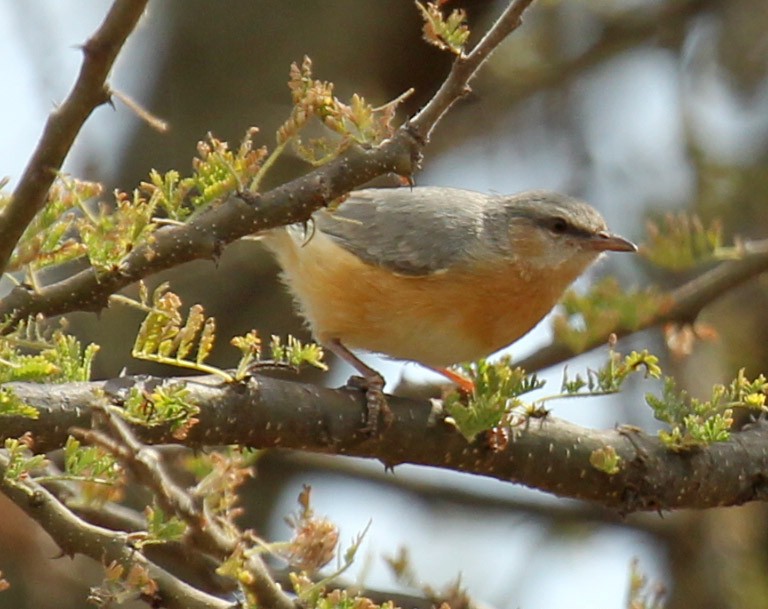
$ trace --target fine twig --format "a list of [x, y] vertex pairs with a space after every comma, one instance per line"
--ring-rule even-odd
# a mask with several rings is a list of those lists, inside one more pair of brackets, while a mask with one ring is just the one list
[[479, 42], [468, 54], [458, 57], [454, 62], [449, 75], [432, 98], [405, 126], [422, 142], [426, 142], [434, 128], [454, 103], [469, 91], [469, 84], [480, 68], [504, 39], [521, 25], [523, 13], [534, 0], [513, 0]]
[[106, 565], [114, 562], [125, 566], [138, 565], [146, 569], [149, 575], [158, 584], [158, 590], [150, 597], [144, 599], [151, 605], [171, 609], [232, 609], [233, 604], [207, 594], [187, 584], [151, 562], [127, 542], [125, 533], [113, 531], [87, 523], [75, 515], [48, 490], [31, 479], [9, 480], [5, 476], [8, 463], [7, 457], [0, 454], [0, 491], [18, 506], [48, 533], [66, 555], [82, 554]]
[[[101, 420], [107, 432], [75, 428], [70, 431], [77, 437], [89, 443], [100, 446], [115, 456], [132, 473], [140, 483], [152, 491], [153, 495], [166, 513], [173, 514], [185, 522], [188, 527], [190, 540], [198, 549], [210, 554], [222, 562], [228, 559], [244, 540], [244, 536], [236, 532], [231, 522], [227, 528], [215, 519], [210, 518], [189, 493], [179, 486], [166, 471], [157, 451], [142, 444], [134, 435], [127, 424], [109, 407], [95, 404], [91, 411]], [[274, 609], [296, 609], [293, 601], [272, 578], [264, 562], [255, 552], [250, 552], [244, 565], [251, 577], [240, 578], [240, 582], [262, 606]]]

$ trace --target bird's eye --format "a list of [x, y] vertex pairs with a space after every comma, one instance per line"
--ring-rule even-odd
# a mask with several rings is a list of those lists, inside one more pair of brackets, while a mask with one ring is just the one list
[[557, 234], [562, 234], [566, 232], [568, 228], [568, 224], [566, 220], [562, 218], [558, 217], [551, 220], [550, 227], [551, 231]]

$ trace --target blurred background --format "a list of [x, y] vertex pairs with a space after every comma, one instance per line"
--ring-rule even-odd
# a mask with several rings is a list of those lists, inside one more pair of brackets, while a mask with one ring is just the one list
[[[768, 237], [768, 4], [763, 0], [541, 0], [526, 14], [525, 25], [501, 46], [463, 99], [437, 129], [416, 182], [497, 193], [547, 187], [582, 197], [599, 208], [614, 231], [641, 242], [647, 214], [691, 209], [705, 219], [722, 218], [727, 236]], [[635, 558], [650, 580], [668, 588], [668, 608], [743, 609], [768, 607], [768, 520], [765, 506], [626, 517], [495, 481], [405, 465], [386, 475], [380, 463], [274, 452], [263, 455], [248, 493], [245, 523], [270, 540], [288, 535], [283, 516], [294, 511], [301, 484], [311, 483], [315, 510], [338, 523], [345, 542], [372, 523], [350, 579], [370, 588], [419, 593], [396, 582], [383, 559], [406, 547], [417, 578], [439, 590], [459, 577], [473, 599], [498, 609], [611, 609], [626, 607], [630, 565]], [[421, 41], [421, 17], [411, 0], [178, 1], [154, 2], [118, 61], [110, 84], [171, 124], [169, 133], [157, 134], [120, 103], [98, 109], [87, 123], [64, 169], [73, 175], [130, 192], [152, 169], [188, 171], [197, 141], [210, 132], [234, 145], [250, 126], [258, 126], [267, 146], [291, 109], [286, 81], [290, 63], [311, 56], [316, 77], [336, 83], [335, 94], [344, 101], [355, 91], [377, 106], [413, 87], [415, 92], [402, 107], [401, 119], [419, 109], [445, 75], [452, 58]], [[2, 76], [0, 172], [14, 187], [50, 112], [68, 93], [82, 61], [77, 48], [101, 22], [110, 4], [104, 0], [0, 0], [0, 72]], [[275, 264], [257, 243], [244, 241], [229, 247], [218, 262], [195, 262], [150, 280], [151, 286], [167, 279], [188, 305], [200, 302], [220, 324], [216, 364], [227, 366], [237, 361], [226, 337], [257, 328], [263, 336], [291, 333], [309, 339], [277, 279]], [[697, 343], [688, 359], [669, 358], [659, 331], [644, 332], [619, 343], [620, 351], [647, 348], [661, 355], [666, 370], [694, 395], [708, 395], [713, 383], [729, 380], [743, 366], [750, 377], [765, 371], [768, 358], [768, 286], [763, 278], [722, 297], [702, 317], [719, 333], [718, 341]], [[0, 496], [0, 568], [13, 587], [0, 595], [0, 608], [82, 607], [88, 586], [101, 581], [100, 568], [87, 559], [60, 558], [47, 536]], [[73, 314], [70, 321], [84, 340], [102, 344], [95, 377], [151, 370], [128, 355], [141, 318], [135, 311], [115, 307], [98, 316]], [[655, 429], [642, 394], [659, 389], [645, 381], [618, 397], [553, 404], [556, 415], [590, 427], [627, 423]], [[575, 286], [581, 290], [601, 275], [614, 274], [627, 286], [674, 286], [689, 278], [649, 269], [639, 257], [611, 256]], [[475, 42], [506, 2], [456, 0], [447, 6], [467, 8]], [[433, 379], [416, 366], [370, 359], [390, 380], [389, 389]], [[552, 334], [546, 321], [511, 349], [518, 360], [547, 343]], [[273, 185], [299, 175], [306, 167], [288, 157], [269, 177]], [[338, 363], [331, 374], [305, 377], [316, 383], [341, 384], [351, 371]], [[569, 363], [571, 372], [599, 365], [606, 355], [603, 349]], [[541, 373], [559, 388], [562, 366]]]

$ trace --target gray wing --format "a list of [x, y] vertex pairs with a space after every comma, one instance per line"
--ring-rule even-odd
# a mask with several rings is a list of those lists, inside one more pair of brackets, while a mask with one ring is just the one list
[[316, 229], [327, 235], [337, 243], [369, 264], [385, 267], [401, 275], [422, 276], [437, 273], [471, 257], [480, 240], [483, 229], [483, 210], [489, 197], [480, 193], [456, 189], [427, 187], [403, 188], [391, 189], [370, 189], [353, 192], [334, 212], [324, 210], [314, 215]]

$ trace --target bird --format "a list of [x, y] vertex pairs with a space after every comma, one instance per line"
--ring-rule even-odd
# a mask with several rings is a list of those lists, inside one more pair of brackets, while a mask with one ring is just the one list
[[376, 429], [380, 411], [388, 409], [383, 395], [384, 377], [353, 353], [360, 350], [419, 363], [444, 375], [465, 391], [472, 391], [472, 382], [449, 368], [453, 364], [477, 360], [510, 345], [530, 331], [553, 308], [569, 285], [606, 251], [636, 252], [634, 243], [609, 231], [599, 211], [574, 197], [540, 189], [511, 195], [489, 194], [447, 187], [417, 186], [384, 189], [371, 188], [352, 192], [336, 206], [315, 211], [309, 225], [292, 225], [269, 231], [261, 238], [282, 269], [281, 276], [318, 343], [354, 367], [362, 377], [352, 377], [353, 385], [366, 389], [368, 400], [367, 429]]

